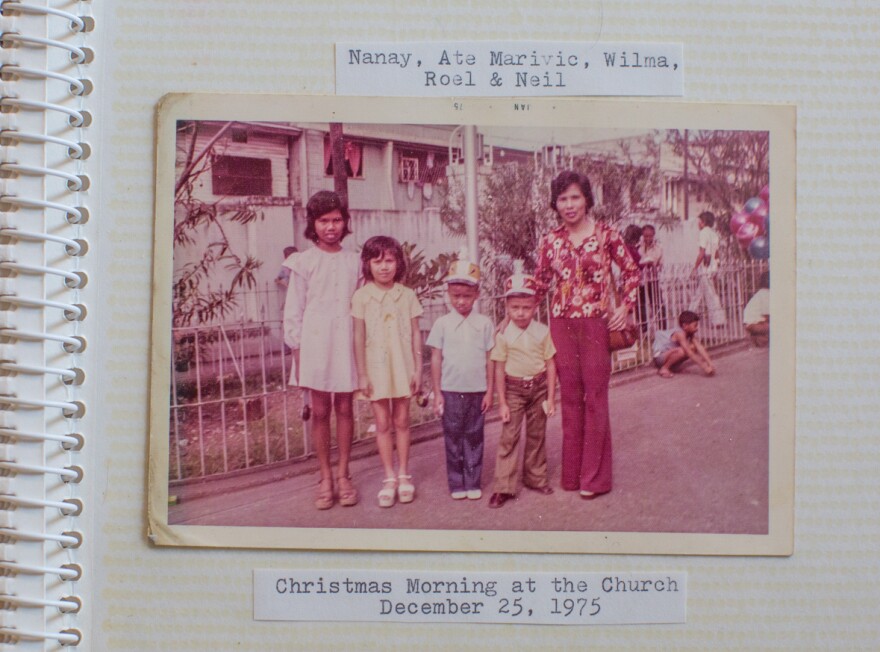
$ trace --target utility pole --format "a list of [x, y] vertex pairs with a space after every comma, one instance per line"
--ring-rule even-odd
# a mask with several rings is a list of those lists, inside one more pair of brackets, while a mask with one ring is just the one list
[[345, 205], [348, 206], [348, 175], [346, 166], [343, 136], [343, 124], [334, 122], [329, 123], [330, 131], [331, 157], [333, 171], [334, 183], [334, 190], [340, 197]]
[[478, 208], [477, 161], [478, 156], [477, 147], [477, 138], [476, 125], [465, 125], [463, 129], [463, 146], [465, 189], [465, 214], [466, 240], [469, 254], [472, 260], [479, 265], [480, 261], [480, 255], [478, 239]]
[[683, 213], [684, 221], [689, 220], [689, 172], [688, 168], [689, 152], [688, 144], [689, 136], [689, 132], [686, 128], [684, 131], [683, 148], [684, 167], [683, 168], [683, 180], [684, 186], [683, 193], [684, 209]]

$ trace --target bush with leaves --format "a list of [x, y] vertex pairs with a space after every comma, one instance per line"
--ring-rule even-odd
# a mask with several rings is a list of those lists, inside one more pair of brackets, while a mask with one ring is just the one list
[[404, 252], [404, 256], [407, 262], [407, 272], [401, 283], [414, 290], [420, 302], [428, 302], [438, 298], [443, 292], [443, 280], [451, 264], [456, 260], [457, 256], [453, 254], [442, 253], [431, 260], [427, 260], [424, 251], [420, 249], [416, 249], [417, 245], [405, 241], [401, 246]]
[[[173, 326], [185, 326], [213, 321], [224, 317], [237, 308], [237, 296], [241, 291], [256, 288], [255, 272], [263, 263], [252, 256], [236, 254], [224, 226], [230, 222], [245, 225], [263, 218], [263, 213], [245, 204], [230, 210], [221, 208], [222, 196], [212, 203], [199, 198], [200, 178], [209, 173], [223, 141], [215, 134], [203, 151], [196, 153], [195, 148], [199, 136], [200, 122], [183, 123], [178, 132], [178, 148], [184, 153], [179, 157], [175, 199], [173, 241], [175, 251], [181, 252], [189, 248], [200, 248], [194, 261], [175, 267], [172, 288]], [[216, 289], [210, 289], [210, 284], [218, 284], [217, 271], [220, 266], [230, 278]], [[228, 123], [219, 131], [220, 135], [232, 123]]]

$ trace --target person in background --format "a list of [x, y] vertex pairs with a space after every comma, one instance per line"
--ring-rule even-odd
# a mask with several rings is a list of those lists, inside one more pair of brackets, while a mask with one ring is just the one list
[[637, 265], [640, 265], [640, 256], [639, 243], [642, 237], [642, 227], [635, 224], [630, 224], [623, 231], [622, 236], [628, 252], [633, 260]]
[[768, 346], [770, 331], [770, 271], [764, 271], [759, 278], [759, 290], [750, 298], [743, 311], [743, 321], [746, 331], [750, 334], [752, 342], [756, 347], [762, 348]]
[[655, 335], [652, 351], [659, 375], [664, 378], [671, 378], [684, 362], [689, 359], [699, 365], [707, 376], [715, 375], [715, 368], [708, 353], [696, 335], [699, 324], [699, 315], [690, 311], [683, 311], [679, 317], [679, 328], [670, 330], [658, 331]]
[[289, 285], [292, 261], [291, 256], [299, 250], [294, 246], [286, 246], [283, 251], [284, 260], [280, 269], [275, 278], [275, 284], [280, 288], [286, 291]]
[[705, 211], [698, 216], [699, 238], [699, 247], [698, 254], [695, 260], [692, 275], [696, 275], [698, 284], [688, 310], [699, 314], [700, 307], [705, 302], [708, 314], [709, 324], [714, 327], [720, 327], [726, 325], [727, 321], [726, 313], [715, 288], [714, 278], [719, 268], [719, 256], [720, 238], [714, 229], [715, 215], [709, 211]]
[[642, 240], [639, 247], [640, 257], [639, 261], [641, 273], [640, 300], [640, 305], [644, 307], [646, 315], [646, 321], [652, 324], [654, 330], [661, 330], [666, 328], [666, 313], [660, 288], [660, 275], [663, 263], [663, 254], [662, 247], [656, 239], [655, 226], [646, 223], [642, 228]]

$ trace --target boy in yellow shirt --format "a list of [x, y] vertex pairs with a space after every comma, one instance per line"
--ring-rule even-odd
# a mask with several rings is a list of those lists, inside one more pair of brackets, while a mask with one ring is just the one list
[[536, 284], [534, 277], [522, 274], [518, 265], [516, 273], [507, 280], [505, 298], [508, 324], [496, 337], [496, 342], [489, 358], [495, 362], [496, 382], [503, 425], [497, 452], [493, 493], [489, 502], [489, 508], [499, 508], [516, 495], [518, 470], [517, 465], [518, 457], [517, 453], [523, 417], [526, 423], [525, 446], [523, 464], [523, 483], [525, 487], [544, 495], [554, 493], [547, 480], [547, 465], [545, 445], [546, 419], [554, 413], [556, 370], [554, 358], [556, 352], [547, 326], [533, 319], [537, 311]]

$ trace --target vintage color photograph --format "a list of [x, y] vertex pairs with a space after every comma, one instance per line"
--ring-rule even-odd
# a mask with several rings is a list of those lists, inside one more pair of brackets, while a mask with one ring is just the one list
[[[706, 112], [685, 104], [647, 106], [621, 102], [630, 122], [586, 116], [608, 114], [587, 101], [572, 101], [557, 118], [559, 100], [526, 117], [496, 102], [456, 122], [448, 101], [421, 101], [437, 118], [390, 122], [404, 102], [376, 99], [366, 111], [340, 110], [342, 98], [314, 103], [251, 98], [258, 106], [236, 111], [202, 98], [169, 103], [160, 111], [151, 470], [151, 523], [161, 544], [331, 548], [615, 551], [786, 554], [791, 537], [789, 501], [774, 524], [771, 492], [791, 500], [793, 441], [793, 374], [775, 338], [793, 338], [793, 246], [770, 245], [770, 230], [793, 237], [794, 192], [793, 167], [793, 111], [780, 121], [779, 107]], [[792, 431], [771, 430], [771, 384], [786, 427], [790, 410]]]

